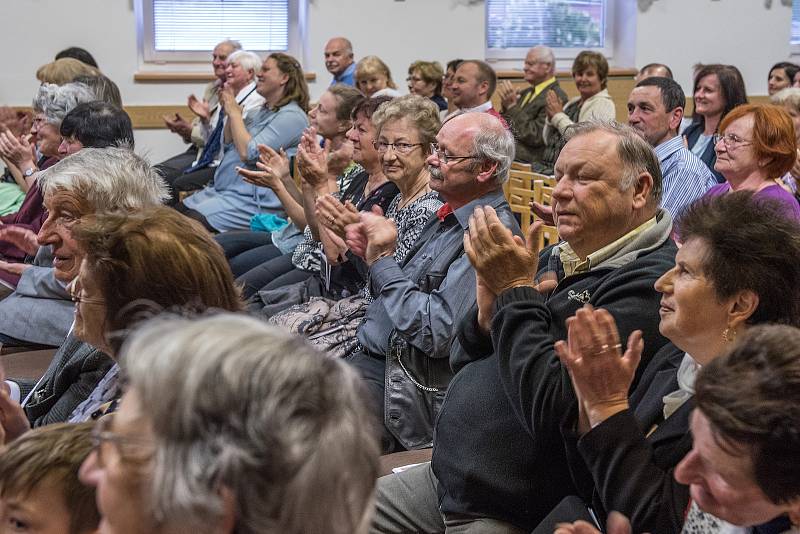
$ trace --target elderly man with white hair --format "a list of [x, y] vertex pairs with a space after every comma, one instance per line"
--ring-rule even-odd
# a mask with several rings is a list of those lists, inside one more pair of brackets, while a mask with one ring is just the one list
[[511, 128], [516, 140], [516, 160], [526, 162], [539, 161], [545, 148], [543, 132], [547, 117], [546, 108], [547, 92], [554, 91], [563, 104], [567, 102], [567, 95], [561, 88], [555, 77], [555, 57], [551, 48], [539, 45], [530, 49], [526, 55], [523, 71], [525, 80], [530, 86], [518, 93], [507, 79], [498, 88], [501, 105], [501, 113]]

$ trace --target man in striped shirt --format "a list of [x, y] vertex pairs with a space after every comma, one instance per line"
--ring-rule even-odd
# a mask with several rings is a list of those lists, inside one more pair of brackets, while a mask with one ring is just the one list
[[629, 125], [639, 132], [642, 136], [654, 149], [659, 161], [663, 177], [663, 193], [661, 206], [675, 218], [679, 215], [683, 208], [702, 196], [711, 187], [717, 184], [713, 175], [702, 161], [684, 146], [682, 137], [678, 135], [678, 128], [684, 115], [685, 95], [680, 85], [672, 79], [661, 77], [650, 77], [639, 81], [631, 93], [628, 100]]

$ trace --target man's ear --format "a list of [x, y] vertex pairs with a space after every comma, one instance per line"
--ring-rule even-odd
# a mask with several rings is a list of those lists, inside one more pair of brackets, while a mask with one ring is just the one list
[[476, 176], [476, 181], [480, 184], [484, 184], [494, 180], [494, 175], [497, 169], [498, 163], [491, 161], [485, 160], [480, 163], [479, 172]]
[[677, 107], [670, 112], [669, 127], [671, 131], [678, 131], [684, 115], [684, 109], [680, 107]]
[[647, 172], [641, 172], [637, 178], [634, 185], [633, 205], [635, 209], [642, 209], [651, 200], [652, 192], [654, 185], [653, 177]]

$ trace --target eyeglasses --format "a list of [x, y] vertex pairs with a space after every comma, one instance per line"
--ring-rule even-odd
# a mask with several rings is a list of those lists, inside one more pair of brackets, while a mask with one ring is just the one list
[[423, 143], [388, 143], [381, 141], [373, 141], [373, 146], [380, 154], [386, 153], [391, 147], [396, 152], [402, 154], [408, 154], [417, 147], [423, 146]]
[[715, 134], [712, 139], [715, 146], [721, 141], [722, 141], [727, 149], [733, 149], [738, 147], [752, 144], [752, 141], [746, 140], [741, 138], [734, 134], [731, 133], [727, 134]]
[[72, 301], [76, 303], [95, 304], [105, 305], [105, 299], [98, 297], [87, 297], [82, 288], [79, 277], [75, 277], [67, 286], [67, 291], [70, 296]]
[[152, 441], [136, 436], [126, 436], [110, 430], [116, 414], [112, 413], [100, 417], [95, 423], [90, 435], [91, 443], [97, 454], [97, 461], [99, 466], [106, 466], [104, 462], [109, 459], [103, 455], [103, 444], [108, 443], [112, 444], [116, 447], [116, 451], [122, 458], [142, 462], [146, 461], [152, 454]]
[[479, 157], [473, 155], [463, 156], [459, 156], [449, 155], [443, 150], [439, 147], [438, 143], [431, 143], [430, 147], [431, 151], [431, 154], [435, 155], [440, 162], [445, 165], [451, 162], [455, 162], [463, 160], [473, 159], [477, 159]]

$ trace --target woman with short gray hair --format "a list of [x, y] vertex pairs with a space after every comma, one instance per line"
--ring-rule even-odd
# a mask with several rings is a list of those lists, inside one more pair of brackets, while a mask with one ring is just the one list
[[342, 362], [322, 357], [300, 339], [249, 317], [224, 314], [199, 319], [157, 318], [134, 334], [123, 349], [123, 366], [130, 380], [118, 414], [100, 421], [97, 447], [81, 468], [82, 481], [97, 488], [99, 509], [110, 534], [178, 532], [255, 534], [346, 533], [364, 532], [370, 513], [373, 489], [378, 469], [378, 447], [366, 409], [359, 377]]

